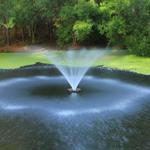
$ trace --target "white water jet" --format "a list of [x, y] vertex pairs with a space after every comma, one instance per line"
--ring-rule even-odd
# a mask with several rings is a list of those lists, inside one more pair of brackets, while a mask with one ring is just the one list
[[83, 49], [81, 50], [77, 50], [59, 51], [48, 51], [45, 56], [48, 58], [51, 63], [55, 65], [58, 69], [64, 76], [70, 85], [71, 87], [72, 88], [68, 90], [71, 92], [76, 92], [81, 90], [78, 87], [79, 84], [88, 70], [97, 59], [101, 57], [105, 54], [106, 54], [107, 50], [89, 50]]

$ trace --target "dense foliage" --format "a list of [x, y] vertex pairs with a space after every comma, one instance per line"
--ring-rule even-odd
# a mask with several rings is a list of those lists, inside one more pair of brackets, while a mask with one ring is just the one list
[[104, 0], [100, 5], [100, 11], [103, 17], [102, 19], [102, 23], [100, 24], [99, 29], [101, 33], [106, 35], [109, 39], [110, 43], [115, 44], [120, 44], [125, 47], [132, 53], [133, 53], [144, 56], [150, 56], [150, 0]]
[[49, 41], [54, 42], [56, 41], [59, 45], [63, 46], [67, 44], [88, 44], [86, 43], [95, 44], [100, 44], [106, 42], [110, 45], [113, 45], [128, 49], [132, 53], [144, 56], [150, 56], [150, 0], [0, 0], [0, 42], [10, 44], [13, 42], [21, 41], [34, 43], [37, 42], [44, 42]]

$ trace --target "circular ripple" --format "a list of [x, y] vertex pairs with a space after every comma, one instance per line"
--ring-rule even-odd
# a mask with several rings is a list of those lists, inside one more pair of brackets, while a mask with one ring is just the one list
[[130, 111], [129, 107], [130, 108], [135, 109], [135, 105], [141, 102], [150, 95], [150, 89], [136, 85], [131, 84], [112, 79], [103, 79], [90, 76], [85, 77], [83, 81], [81, 82], [80, 87], [83, 91], [79, 93], [69, 93], [67, 90], [69, 86], [63, 77], [55, 77], [39, 76], [34, 77], [22, 78], [13, 78], [8, 80], [4, 80], [0, 82], [0, 106], [2, 110], [10, 110], [15, 111], [27, 109], [34, 109], [51, 114], [59, 116], [65, 116], [63, 117], [74, 116], [84, 114], [92, 114], [104, 112], [110, 112], [118, 110]]

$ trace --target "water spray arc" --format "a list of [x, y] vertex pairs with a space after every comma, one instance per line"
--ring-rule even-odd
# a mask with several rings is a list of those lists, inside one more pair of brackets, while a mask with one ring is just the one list
[[97, 59], [103, 56], [106, 52], [105, 50], [89, 50], [83, 49], [81, 50], [75, 50], [61, 51], [55, 52], [57, 51], [48, 52], [48, 50], [45, 54], [49, 61], [54, 64], [65, 78], [70, 85], [72, 87], [67, 90], [70, 92], [80, 92], [81, 90], [82, 89], [78, 88], [79, 84], [88, 70]]

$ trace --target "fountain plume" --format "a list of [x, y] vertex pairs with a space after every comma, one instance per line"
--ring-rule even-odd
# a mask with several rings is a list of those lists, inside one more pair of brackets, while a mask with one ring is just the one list
[[89, 50], [84, 49], [80, 50], [76, 50], [60, 51], [47, 51], [45, 54], [45, 55], [51, 63], [53, 63], [64, 76], [70, 85], [73, 92], [77, 91], [78, 87], [79, 84], [88, 70], [97, 59], [103, 56], [106, 52], [105, 50]]

